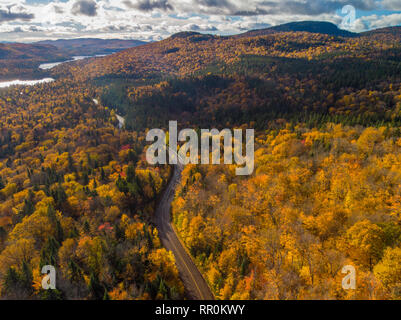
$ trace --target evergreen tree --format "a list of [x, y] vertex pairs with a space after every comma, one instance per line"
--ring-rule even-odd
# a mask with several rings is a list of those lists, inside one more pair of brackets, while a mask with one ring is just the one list
[[71, 155], [71, 153], [68, 153], [68, 167], [70, 172], [75, 172], [76, 170], [75, 171], [74, 161]]
[[41, 299], [44, 300], [63, 300], [64, 298], [64, 296], [62, 292], [56, 289], [52, 290], [42, 290], [41, 293]]
[[103, 300], [110, 300], [110, 297], [106, 288], [104, 288], [104, 291]]
[[62, 243], [64, 239], [64, 233], [63, 229], [59, 220], [57, 220], [56, 223], [55, 228], [56, 226], [56, 239], [58, 243]]
[[119, 191], [126, 194], [130, 191], [129, 190], [127, 182], [125, 179], [123, 179], [119, 176], [118, 180], [116, 181], [116, 185]]
[[86, 219], [83, 226], [83, 228], [85, 233], [88, 234], [90, 233], [90, 226], [88, 221]]
[[163, 282], [163, 278], [162, 280], [161, 278], [158, 292], [159, 293], [163, 296], [165, 300], [168, 300], [168, 289], [164, 281]]
[[4, 278], [3, 285], [7, 293], [11, 294], [18, 289], [19, 281], [20, 279], [18, 274], [14, 267], [9, 267]]
[[48, 207], [47, 211], [47, 215], [50, 221], [50, 222], [54, 224], [57, 220], [56, 211], [52, 205], [50, 204]]
[[33, 277], [31, 268], [27, 262], [23, 260], [21, 273], [20, 280], [21, 285], [28, 293], [32, 293], [32, 291]]
[[60, 246], [56, 239], [52, 238], [54, 237], [49, 237], [45, 244], [44, 245], [41, 251], [40, 268], [41, 268], [46, 265], [50, 265], [55, 266], [57, 263], [58, 250]]
[[24, 201], [24, 205], [20, 213], [22, 217], [31, 215], [35, 210], [34, 200], [34, 196], [35, 196], [32, 190], [29, 190], [28, 196]]
[[30, 199], [25, 199], [24, 201], [24, 205], [20, 213], [24, 218], [24, 216], [28, 216], [30, 215], [35, 211], [35, 207], [33, 203]]
[[97, 300], [102, 300], [102, 299], [104, 296], [104, 288], [101, 284], [99, 280], [97, 275], [92, 272], [90, 276], [90, 281], [88, 286], [92, 299]]
[[76, 261], [72, 260], [68, 263], [68, 267], [69, 273], [70, 281], [77, 284], [83, 279], [82, 270], [75, 262]]
[[7, 236], [7, 233], [5, 229], [3, 228], [5, 227], [0, 227], [0, 240], [1, 242], [5, 240]]
[[131, 183], [135, 180], [136, 176], [135, 170], [134, 166], [130, 165], [131, 166], [128, 166], [126, 174], [127, 174], [127, 179], [126, 177], [127, 182]]
[[103, 168], [102, 167], [100, 171], [101, 175], [101, 181], [104, 182], [106, 181], [106, 177], [105, 172]]
[[82, 176], [83, 185], [86, 186], [89, 184], [89, 177], [87, 172], [84, 172]]

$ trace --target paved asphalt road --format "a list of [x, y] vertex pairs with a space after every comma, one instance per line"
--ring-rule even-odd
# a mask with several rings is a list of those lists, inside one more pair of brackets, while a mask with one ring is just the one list
[[213, 300], [214, 297], [202, 275], [184, 248], [177, 236], [172, 226], [170, 216], [171, 203], [174, 198], [176, 186], [180, 181], [181, 173], [183, 169], [180, 165], [175, 167], [173, 176], [163, 195], [155, 215], [155, 222], [162, 243], [166, 249], [173, 252], [179, 272], [185, 288], [186, 293], [189, 299], [198, 300]]

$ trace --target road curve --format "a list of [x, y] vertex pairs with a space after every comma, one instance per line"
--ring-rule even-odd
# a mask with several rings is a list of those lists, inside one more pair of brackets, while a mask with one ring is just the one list
[[172, 226], [170, 216], [171, 204], [174, 198], [176, 186], [179, 183], [183, 167], [179, 165], [174, 167], [174, 173], [162, 197], [155, 214], [155, 223], [158, 230], [159, 236], [163, 245], [167, 250], [172, 251], [175, 257], [177, 267], [184, 285], [186, 293], [189, 299], [196, 300], [212, 300], [215, 298], [202, 275], [185, 249], [179, 239]]

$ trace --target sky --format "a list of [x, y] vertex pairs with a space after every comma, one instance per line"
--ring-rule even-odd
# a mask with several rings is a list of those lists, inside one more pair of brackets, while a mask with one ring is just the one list
[[[401, 25], [401, 0], [55, 0], [0, 0], [0, 41], [31, 42], [47, 39], [66, 39], [87, 37], [109, 39], [113, 38], [152, 41], [160, 40], [180, 31], [193, 31], [224, 35], [241, 33], [248, 30], [264, 28], [288, 22], [310, 20], [332, 22], [344, 29], [359, 32], [384, 27]], [[355, 10], [355, 20], [344, 20], [350, 13], [342, 14], [343, 6], [352, 6]]]

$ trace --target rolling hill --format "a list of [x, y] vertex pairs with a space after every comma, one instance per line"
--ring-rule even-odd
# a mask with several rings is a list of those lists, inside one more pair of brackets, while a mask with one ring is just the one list
[[333, 23], [316, 21], [302, 21], [300, 22], [293, 22], [277, 26], [271, 27], [264, 29], [255, 30], [249, 31], [243, 34], [239, 35], [239, 37], [243, 37], [260, 36], [277, 33], [284, 32], [308, 32], [313, 33], [326, 34], [331, 36], [352, 37], [357, 37], [359, 34], [340, 29]]
[[[181, 32], [161, 41], [125, 50], [114, 55], [88, 62], [83, 61], [73, 66], [62, 66], [54, 71], [56, 75], [71, 74], [80, 79], [95, 79], [108, 77], [119, 78], [151, 78], [167, 76], [186, 76], [215, 68], [227, 68], [238, 62], [242, 56], [257, 56], [265, 58], [286, 59], [328, 60], [332, 62], [338, 59], [354, 59], [366, 55], [368, 51], [371, 58], [384, 54], [383, 49], [391, 47], [398, 52], [394, 36], [382, 37], [375, 46], [370, 48], [374, 35], [357, 36], [339, 29], [333, 24], [321, 22], [306, 22], [302, 23], [293, 23], [267, 29], [253, 31], [240, 35], [223, 37], [191, 32]], [[387, 33], [390, 31], [382, 30], [381, 32]]]
[[379, 41], [385, 41], [383, 40], [390, 41], [398, 41], [399, 44], [401, 41], [401, 26], [397, 26], [399, 27], [391, 27], [378, 29], [366, 32], [360, 33], [361, 37], [370, 38], [368, 39]]
[[142, 45], [144, 42], [137, 40], [122, 40], [112, 39], [108, 40], [98, 39], [74, 39], [68, 40], [43, 41], [31, 44], [15, 43], [0, 43], [0, 79], [7, 80], [19, 78], [22, 79], [31, 79], [46, 76], [44, 70], [38, 70], [39, 65], [43, 63], [66, 61], [70, 59], [74, 56], [86, 56], [105, 55]]
[[66, 54], [56, 47], [51, 45], [45, 44], [34, 44], [12, 43], [0, 43], [0, 60], [6, 59], [9, 60], [27, 60], [34, 59], [39, 61], [58, 60], [67, 58]]
[[146, 42], [138, 40], [103, 39], [89, 38], [79, 38], [81, 39], [62, 40], [64, 39], [54, 40], [50, 40], [38, 42], [38, 44], [45, 45], [51, 45], [56, 47], [60, 50], [71, 56], [87, 56], [104, 54], [108, 54], [145, 44]]
[[69, 59], [69, 55], [52, 45], [40, 44], [5, 43], [0, 43], [0, 79], [4, 80], [25, 79], [29, 80], [44, 76], [38, 67], [41, 63], [61, 61]]

